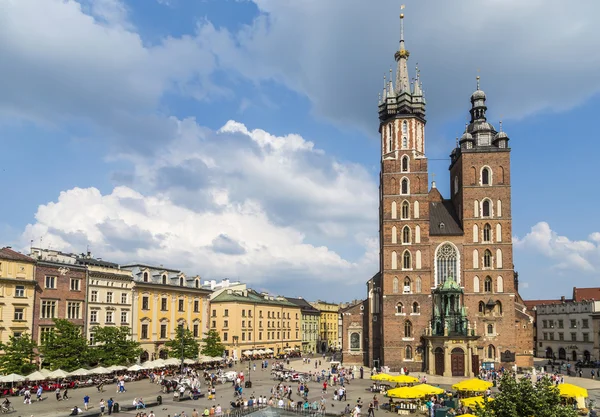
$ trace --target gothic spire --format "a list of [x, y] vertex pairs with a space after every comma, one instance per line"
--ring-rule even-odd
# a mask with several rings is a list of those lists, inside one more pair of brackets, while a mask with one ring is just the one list
[[[407, 65], [407, 61], [409, 56], [408, 50], [406, 50], [404, 40], [404, 15], [402, 12], [400, 15], [400, 41], [399, 50], [395, 53], [395, 58], [397, 62], [396, 83], [396, 93], [399, 94], [406, 92], [406, 93], [410, 94], [410, 85]], [[405, 5], [401, 5], [401, 9], [403, 9]]]

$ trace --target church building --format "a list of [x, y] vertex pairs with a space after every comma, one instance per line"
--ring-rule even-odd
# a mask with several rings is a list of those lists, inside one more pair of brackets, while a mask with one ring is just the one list
[[367, 350], [365, 366], [388, 366], [393, 372], [405, 367], [411, 371], [448, 376], [474, 376], [481, 367], [532, 367], [533, 320], [518, 293], [518, 279], [513, 266], [510, 149], [508, 135], [487, 121], [486, 95], [478, 86], [470, 98], [470, 122], [450, 153], [449, 166], [450, 196], [444, 197], [429, 179], [426, 149], [426, 103], [418, 68], [411, 84], [407, 64], [409, 53], [405, 46], [403, 24], [404, 18], [401, 14], [401, 33], [399, 49], [395, 54], [397, 65], [395, 77], [385, 81], [378, 107], [381, 145], [380, 201], [380, 271], [367, 284], [368, 297], [361, 311], [362, 322], [357, 313], [346, 339], [350, 340], [353, 332], [362, 335], [360, 344], [343, 342], [343, 357], [350, 356], [352, 346]]

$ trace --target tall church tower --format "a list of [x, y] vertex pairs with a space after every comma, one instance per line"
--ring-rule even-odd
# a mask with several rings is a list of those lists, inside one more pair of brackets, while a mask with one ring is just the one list
[[[407, 63], [409, 56], [404, 39], [404, 15], [400, 14], [400, 37], [399, 50], [394, 54], [397, 62], [395, 86], [390, 73], [390, 80], [384, 83], [383, 93], [379, 103], [379, 111], [381, 147], [380, 208], [380, 281], [379, 302], [384, 313], [394, 311], [394, 315], [387, 314], [373, 315], [374, 335], [379, 325], [381, 332], [380, 352], [373, 352], [373, 358], [379, 353], [382, 363], [392, 366], [406, 360], [420, 359], [421, 351], [418, 347], [419, 336], [410, 330], [415, 326], [426, 326], [428, 317], [420, 315], [420, 307], [427, 297], [425, 290], [431, 287], [428, 271], [429, 247], [427, 237], [429, 233], [428, 172], [428, 163], [425, 153], [425, 101], [420, 75], [417, 68], [414, 80], [410, 83]], [[406, 316], [414, 318], [408, 325], [411, 329], [404, 329]]]

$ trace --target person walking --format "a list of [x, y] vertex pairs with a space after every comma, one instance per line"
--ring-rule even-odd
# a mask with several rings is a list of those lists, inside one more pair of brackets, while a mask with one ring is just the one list
[[63, 400], [67, 400], [69, 399], [68, 394], [68, 387], [65, 387], [65, 389], [63, 395]]
[[59, 401], [61, 400], [60, 389], [61, 388], [57, 386], [56, 391], [55, 389], [56, 400]]
[[109, 399], [107, 403], [108, 409], [108, 415], [111, 415], [113, 410], [114, 402], [112, 398], [113, 397], [109, 398]]
[[43, 387], [40, 385], [39, 385], [36, 393], [37, 401], [42, 401]]
[[90, 397], [87, 395], [85, 395], [83, 399], [84, 404], [84, 408], [86, 412], [88, 409]]
[[368, 408], [368, 417], [374, 417], [374, 406], [373, 402], [370, 402]]
[[101, 411], [101, 416], [103, 416], [105, 411], [105, 403], [103, 399], [101, 399], [99, 403], [100, 413]]

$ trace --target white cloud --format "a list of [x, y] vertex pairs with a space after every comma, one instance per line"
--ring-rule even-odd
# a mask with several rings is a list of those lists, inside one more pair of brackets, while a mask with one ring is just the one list
[[584, 240], [574, 241], [565, 236], [558, 235], [547, 222], [539, 222], [531, 228], [530, 232], [522, 238], [514, 237], [513, 242], [516, 249], [528, 254], [538, 254], [553, 262], [553, 267], [566, 271], [574, 271], [588, 273], [596, 273], [600, 272], [600, 242], [596, 239], [598, 232], [591, 234], [589, 240]]
[[[134, 186], [146, 192], [142, 193], [130, 187], [120, 186], [105, 195], [95, 188], [76, 188], [62, 192], [57, 201], [40, 206], [36, 214], [36, 223], [28, 225], [22, 237], [23, 243], [42, 238], [44, 243], [58, 249], [81, 252], [88, 244], [98, 256], [118, 262], [138, 261], [168, 265], [210, 278], [238, 278], [248, 282], [302, 295], [313, 284], [332, 291], [342, 283], [362, 284], [377, 270], [378, 246], [375, 237], [377, 208], [375, 180], [361, 167], [336, 161], [299, 135], [276, 136], [259, 129], [249, 130], [242, 124], [230, 121], [215, 133], [199, 126], [192, 120], [178, 121], [178, 138], [151, 157], [123, 153], [117, 158], [128, 158], [134, 170]], [[337, 297], [361, 297], [361, 285], [352, 285], [334, 291]], [[354, 255], [344, 255], [343, 247], [349, 237]], [[364, 230], [370, 229], [373, 234], [365, 237]]]

